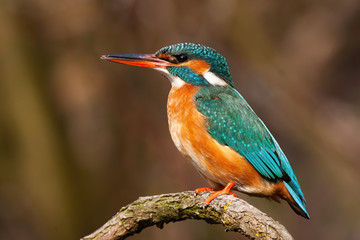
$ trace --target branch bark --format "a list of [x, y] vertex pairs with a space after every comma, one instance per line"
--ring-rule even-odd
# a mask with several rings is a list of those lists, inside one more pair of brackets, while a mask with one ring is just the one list
[[285, 227], [245, 201], [230, 195], [222, 195], [213, 200], [209, 205], [204, 207], [203, 203], [209, 195], [208, 191], [195, 196], [193, 191], [158, 195], [157, 196], [141, 197], [134, 202], [120, 209], [121, 210], [100, 228], [91, 234], [81, 239], [84, 240], [117, 240], [124, 239], [143, 230], [144, 228], [155, 225], [162, 228], [165, 223], [180, 221], [188, 219], [196, 219], [203, 220], [210, 224], [222, 224], [226, 231], [233, 231], [238, 232], [251, 239], [285, 239], [283, 240], [293, 239]]

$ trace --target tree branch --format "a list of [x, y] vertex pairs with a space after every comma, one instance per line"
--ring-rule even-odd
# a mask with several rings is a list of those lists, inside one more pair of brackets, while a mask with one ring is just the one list
[[293, 239], [283, 225], [269, 217], [264, 213], [254, 207], [243, 200], [230, 195], [222, 195], [213, 200], [209, 205], [204, 207], [203, 203], [210, 193], [201, 193], [195, 196], [193, 191], [184, 192], [145, 197], [141, 197], [134, 202], [124, 207], [104, 225], [93, 233], [81, 239], [84, 240], [117, 240], [124, 239], [143, 230], [144, 228], [155, 225], [162, 228], [165, 223], [180, 221], [187, 219], [200, 219], [212, 224], [222, 224], [226, 231], [233, 231], [238, 232], [251, 239], [285, 239], [283, 240]]

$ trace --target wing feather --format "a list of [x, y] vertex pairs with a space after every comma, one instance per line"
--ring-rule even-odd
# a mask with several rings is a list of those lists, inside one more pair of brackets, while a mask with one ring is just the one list
[[295, 176], [284, 154], [271, 134], [259, 117], [255, 113], [240, 94], [234, 88], [218, 87], [213, 87], [202, 88], [196, 96], [196, 102], [198, 110], [208, 118], [208, 130], [211, 136], [215, 138], [221, 144], [229, 146], [247, 159], [256, 169], [262, 176], [272, 182], [276, 182], [280, 179], [285, 179], [289, 176]]
[[[305, 207], [306, 202], [296, 177], [285, 155], [278, 144], [275, 139], [262, 121], [255, 113], [240, 94], [232, 87], [209, 86], [201, 88], [195, 97], [196, 104], [198, 111], [207, 117], [207, 125], [209, 134], [221, 144], [226, 145], [230, 147], [243, 156], [250, 162], [263, 178], [273, 183], [276, 183], [282, 179], [286, 187], [300, 209], [295, 211], [308, 219], [309, 217]], [[289, 204], [295, 209], [293, 205]]]

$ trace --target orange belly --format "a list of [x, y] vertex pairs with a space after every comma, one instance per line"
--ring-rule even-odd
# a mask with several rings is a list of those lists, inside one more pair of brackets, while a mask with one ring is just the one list
[[176, 146], [183, 155], [191, 161], [203, 177], [216, 189], [222, 188], [231, 181], [236, 182], [235, 188], [236, 190], [250, 194], [268, 196], [270, 197], [282, 190], [284, 185], [281, 181], [280, 184], [272, 184], [264, 180], [252, 165], [241, 155], [229, 147], [219, 144], [208, 132], [206, 124], [206, 117], [197, 111], [196, 105], [194, 97], [200, 87], [193, 86], [188, 83], [178, 88], [174, 86], [170, 92], [168, 100], [168, 117], [170, 132], [173, 140]]

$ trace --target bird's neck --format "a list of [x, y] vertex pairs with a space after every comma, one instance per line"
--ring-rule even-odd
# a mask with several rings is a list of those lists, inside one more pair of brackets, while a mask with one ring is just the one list
[[168, 105], [167, 103], [168, 109], [168, 114], [172, 112], [179, 111], [182, 109], [185, 109], [189, 107], [194, 105], [194, 98], [195, 94], [199, 91], [200, 87], [201, 86], [196, 86], [186, 83], [185, 83], [180, 86], [173, 85], [169, 94], [168, 99]]

